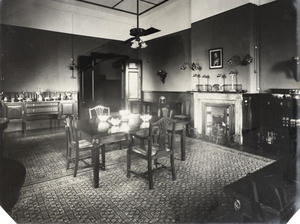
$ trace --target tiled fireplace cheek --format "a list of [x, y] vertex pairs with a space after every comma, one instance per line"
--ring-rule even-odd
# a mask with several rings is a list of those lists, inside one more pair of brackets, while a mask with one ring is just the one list
[[224, 108], [226, 118], [225, 119], [227, 124], [229, 128], [228, 129], [227, 136], [235, 135], [239, 144], [242, 144], [243, 141], [242, 136], [242, 94], [236, 93], [209, 93], [193, 92], [194, 104], [194, 126], [198, 132], [202, 136], [206, 136], [210, 133], [211, 129], [206, 129], [211, 125], [206, 123], [213, 121], [207, 118], [211, 115], [209, 115], [211, 112], [211, 108]]

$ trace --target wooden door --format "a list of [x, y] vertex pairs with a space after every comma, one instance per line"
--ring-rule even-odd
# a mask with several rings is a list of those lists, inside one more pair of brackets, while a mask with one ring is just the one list
[[79, 61], [80, 73], [80, 99], [82, 104], [84, 104], [88, 103], [93, 100], [94, 96], [94, 63], [91, 57], [87, 56], [80, 56], [78, 60]]
[[124, 83], [123, 88], [124, 88], [122, 92], [123, 93], [123, 97], [125, 101], [125, 108], [128, 109], [130, 108], [130, 102], [133, 101], [141, 101], [142, 80], [142, 62], [139, 60], [128, 60], [126, 63], [125, 74]]

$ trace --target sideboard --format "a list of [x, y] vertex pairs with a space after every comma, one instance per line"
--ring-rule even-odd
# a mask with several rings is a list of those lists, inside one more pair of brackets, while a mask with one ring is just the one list
[[55, 121], [58, 121], [58, 126], [60, 126], [60, 120], [68, 115], [78, 116], [77, 101], [73, 100], [59, 100], [55, 101], [42, 101], [20, 102], [1, 102], [1, 111], [2, 117], [8, 118], [10, 121], [10, 123], [22, 123], [22, 130], [25, 135], [26, 133], [26, 125], [28, 121], [40, 120], [44, 120], [49, 119], [50, 121], [50, 128], [52, 128]]

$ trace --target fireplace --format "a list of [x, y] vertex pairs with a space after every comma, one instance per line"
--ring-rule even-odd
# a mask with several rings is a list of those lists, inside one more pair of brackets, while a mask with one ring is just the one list
[[242, 144], [242, 94], [234, 93], [203, 93], [195, 92], [194, 95], [194, 127], [200, 135], [204, 138], [208, 138], [213, 141], [219, 144], [225, 144], [226, 142], [233, 141], [237, 143]]
[[209, 139], [215, 142], [220, 144], [224, 144], [225, 143], [228, 136], [232, 136], [234, 133], [233, 118], [234, 120], [234, 106], [230, 104], [220, 104], [208, 103], [204, 103], [204, 108], [203, 106], [204, 111], [202, 119], [203, 119], [202, 133], [205, 133], [205, 136], [209, 137]]

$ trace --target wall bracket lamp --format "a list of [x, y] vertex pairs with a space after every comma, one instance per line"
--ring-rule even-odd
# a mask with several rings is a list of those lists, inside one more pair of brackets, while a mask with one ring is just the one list
[[77, 64], [76, 66], [75, 61], [72, 57], [71, 59], [71, 62], [68, 67], [71, 71], [73, 71], [77, 69]]
[[249, 64], [253, 62], [253, 58], [249, 55], [251, 54], [248, 54], [243, 58], [238, 55], [235, 55], [230, 58], [227, 62], [229, 65], [242, 65], [244, 66]]
[[202, 69], [202, 67], [198, 64], [200, 63], [196, 63], [192, 62], [194, 63], [185, 62], [181, 67], [180, 69], [183, 70], [187, 70], [185, 69], [189, 68], [194, 71], [197, 70], [201, 71]]
[[167, 73], [165, 71], [161, 70], [160, 69], [157, 73], [158, 76], [160, 76], [160, 78], [163, 84], [165, 83], [165, 80], [167, 76]]
[[68, 67], [72, 72], [72, 76], [70, 77], [74, 79], [77, 77], [74, 76], [74, 72], [77, 68], [77, 64], [76, 66], [75, 61], [72, 57], [71, 59], [71, 62], [68, 66]]

